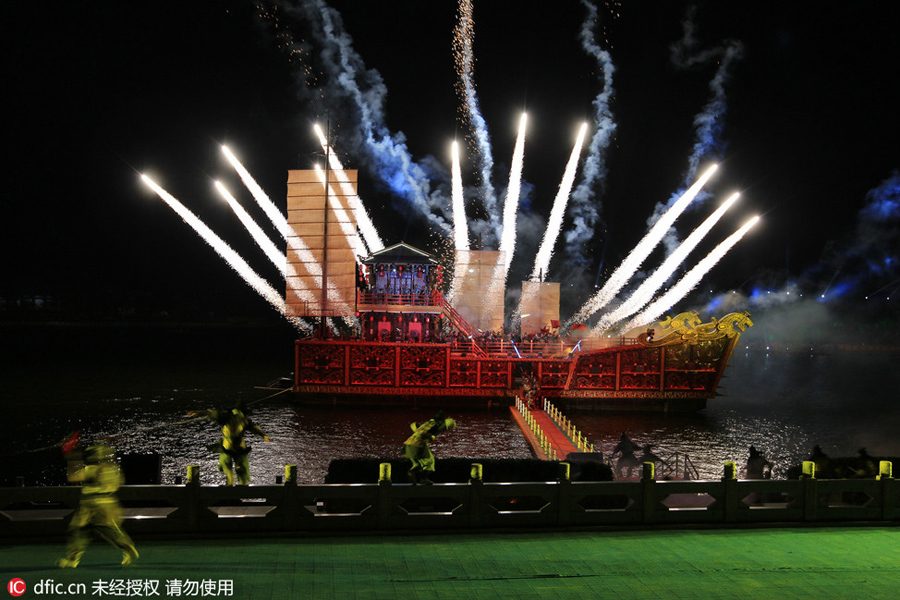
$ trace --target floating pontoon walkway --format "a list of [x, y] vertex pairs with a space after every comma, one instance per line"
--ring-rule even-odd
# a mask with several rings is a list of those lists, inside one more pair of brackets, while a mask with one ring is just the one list
[[543, 460], [564, 460], [568, 454], [580, 451], [545, 410], [535, 408], [531, 409], [527, 408], [522, 401], [517, 401], [515, 406], [509, 407], [513, 418], [519, 426], [536, 457]]

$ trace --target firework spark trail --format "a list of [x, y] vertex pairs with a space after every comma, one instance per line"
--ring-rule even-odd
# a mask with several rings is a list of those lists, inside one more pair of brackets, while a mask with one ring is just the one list
[[580, 130], [574, 147], [568, 162], [555, 199], [553, 205], [545, 234], [537, 254], [530, 279], [534, 281], [542, 280], [546, 274], [553, 251], [554, 246], [558, 238], [569, 194], [573, 186], [581, 150], [587, 129], [587, 124], [583, 124]]
[[[221, 182], [217, 181], [216, 188], [237, 216], [250, 235], [266, 256], [278, 269], [282, 277], [286, 278], [290, 275], [296, 276], [296, 272], [291, 264], [289, 265], [285, 256], [275, 245], [251, 216], [234, 198]], [[307, 289], [305, 294], [301, 294], [301, 296], [312, 298]]]
[[[356, 246], [361, 242], [357, 234], [356, 228], [352, 225], [350, 217], [332, 186], [330, 181], [326, 181], [326, 173], [319, 165], [315, 165], [315, 169], [325, 189], [327, 199], [357, 264], [360, 264]], [[345, 315], [351, 315], [355, 312], [355, 308], [349, 304], [347, 300], [331, 279], [326, 279], [326, 296], [331, 303], [336, 304]], [[359, 319], [355, 316], [343, 316], [341, 317], [351, 328], [359, 327]], [[334, 327], [329, 318], [328, 325]], [[352, 202], [352, 196], [347, 200]]]
[[291, 235], [291, 229], [283, 215], [242, 164], [238, 160], [228, 147], [224, 145], [221, 148], [223, 152], [232, 166], [239, 175], [242, 181], [258, 204], [269, 218], [280, 234], [285, 239]]
[[[454, 271], [447, 297], [447, 301], [452, 305], [455, 305], [456, 295], [461, 288], [463, 281], [467, 274], [468, 264], [471, 257], [468, 250], [459, 250], [453, 253], [454, 259]], [[460, 261], [460, 253], [465, 253], [466, 260]]]
[[739, 194], [735, 193], [730, 197], [682, 242], [674, 252], [670, 254], [651, 276], [647, 278], [627, 300], [614, 310], [603, 315], [593, 331], [593, 335], [598, 335], [610, 327], [643, 308], [675, 271], [724, 214], [739, 198]]
[[494, 306], [502, 305], [508, 274], [514, 253], [516, 237], [516, 219], [521, 187], [522, 170], [524, 159], [524, 148], [527, 119], [527, 114], [523, 113], [521, 117], [516, 144], [514, 150], [506, 199], [504, 205], [503, 226], [497, 263], [494, 268], [487, 295], [490, 299], [488, 304]]
[[[322, 268], [304, 241], [298, 235], [293, 235], [286, 238], [287, 244], [289, 249], [295, 252], [307, 272], [314, 277], [321, 278], [323, 274]], [[289, 277], [287, 283], [293, 291], [300, 293], [303, 287], [299, 282], [299, 279]]]
[[627, 331], [636, 327], [643, 327], [653, 322], [661, 315], [686, 296], [730, 249], [758, 222], [760, 217], [756, 216], [716, 247], [708, 256], [703, 259], [664, 295], [655, 301], [626, 325], [623, 330]]
[[285, 301], [277, 291], [251, 268], [242, 257], [185, 206], [146, 175], [141, 175], [142, 180], [212, 247], [226, 262], [232, 269], [240, 275], [245, 282], [265, 299], [284, 316], [286, 310]]
[[471, 127], [477, 156], [480, 167], [483, 201], [490, 225], [496, 237], [501, 237], [500, 225], [497, 215], [497, 197], [491, 181], [493, 166], [492, 150], [486, 123], [480, 112], [473, 78], [474, 62], [473, 42], [474, 32], [474, 24], [472, 0], [460, 0], [458, 6], [459, 21], [454, 30], [453, 43], [455, 61], [458, 78], [456, 87], [465, 107], [465, 119]]
[[514, 252], [516, 239], [516, 219], [520, 196], [522, 173], [524, 158], [524, 149], [527, 119], [527, 114], [523, 113], [520, 120], [518, 133], [513, 155], [506, 198], [504, 204], [502, 232], [499, 249], [503, 253], [504, 261], [503, 277], [505, 278], [510, 268]]
[[521, 323], [523, 306], [530, 304], [536, 296], [537, 292], [535, 288], [522, 286], [522, 291], [519, 300], [510, 317], [510, 327], [514, 329], [519, 327]]
[[610, 108], [610, 101], [614, 93], [613, 76], [615, 69], [610, 53], [599, 46], [595, 41], [594, 26], [598, 17], [596, 7], [586, 0], [581, 0], [588, 11], [581, 29], [580, 37], [584, 51], [595, 59], [603, 86], [601, 91], [593, 101], [595, 131], [592, 137], [582, 168], [581, 180], [571, 195], [569, 212], [572, 222], [570, 229], [564, 233], [566, 253], [577, 265], [586, 266], [590, 261], [584, 255], [584, 246], [593, 237], [599, 216], [600, 206], [594, 201], [598, 189], [602, 191], [607, 175], [607, 166], [605, 160], [605, 153], [615, 134], [617, 127]]
[[320, 126], [316, 124], [314, 128], [320, 143], [327, 156], [329, 167], [338, 174], [338, 180], [344, 196], [348, 198], [355, 198], [357, 223], [366, 245], [371, 252], [376, 252], [383, 249], [384, 245], [369, 215], [361, 198], [355, 192], [344, 174], [344, 168], [340, 161], [330, 147], [326, 138]]
[[[296, 236], [287, 221], [269, 197], [253, 178], [247, 170], [227, 147], [223, 145], [222, 150], [246, 187], [283, 237], [290, 248], [296, 252], [308, 273], [313, 276], [321, 279], [323, 271], [306, 244], [300, 237]], [[292, 267], [289, 273], [283, 272], [286, 284], [301, 298], [309, 301], [314, 299], [312, 293], [304, 283]], [[330, 300], [338, 303], [349, 312], [353, 312], [336, 289], [329, 287], [326, 293]], [[342, 230], [349, 224], [342, 221]], [[355, 230], [351, 234], [356, 237]], [[345, 236], [349, 233], [345, 230]]]
[[468, 229], [465, 212], [464, 199], [464, 193], [461, 172], [458, 143], [454, 141], [452, 145], [452, 190], [451, 195], [452, 201], [453, 223], [455, 246], [455, 250], [469, 250]]
[[700, 179], [679, 198], [672, 207], [661, 216], [609, 278], [604, 286], [571, 318], [569, 322], [575, 322], [583, 320], [607, 304], [621, 289], [630, 279], [650, 253], [659, 243], [677, 218], [687, 207], [717, 169], [717, 165], [713, 165], [702, 175]]
[[[873, 292], [868, 293], [865, 297], [867, 299], [870, 297], [872, 297], [888, 288], [889, 288], [900, 282], [900, 280], [895, 280], [881, 287]], [[887, 297], [889, 300], [893, 292], [890, 292]]]
[[[299, 277], [293, 264], [287, 262], [285, 254], [280, 251], [242, 206], [234, 198], [221, 182], [216, 181], [215, 185], [220, 194], [226, 201], [254, 240], [274, 265], [278, 268], [286, 283], [291, 282], [293, 289], [303, 301], [312, 302], [317, 299]], [[311, 326], [300, 320], [303, 330]]]
[[[322, 277], [322, 269], [303, 240], [297, 236], [285, 218], [267, 195], [229, 149], [223, 145], [222, 150], [248, 190], [259, 205], [285, 240], [289, 248], [297, 254], [308, 273], [315, 277]], [[287, 285], [302, 298], [308, 300], [312, 298], [308, 289], [294, 271], [285, 275], [285, 280]]]
[[244, 226], [256, 243], [263, 251], [269, 259], [279, 270], [282, 276], [286, 275], [286, 256], [276, 248], [274, 244], [257, 224], [249, 214], [236, 200], [220, 181], [215, 181], [215, 186], [218, 191]]
[[[333, 181], [327, 181], [327, 188], [326, 183], [327, 176], [325, 172], [319, 165], [315, 165], [315, 169], [326, 191], [326, 195], [329, 205], [334, 213], [338, 224], [347, 241], [348, 244], [353, 253], [355, 259], [359, 264], [359, 258], [357, 250], [357, 245], [362, 243], [358, 236], [355, 228], [352, 224], [351, 218], [341, 201], [340, 197], [335, 191], [332, 185]], [[352, 197], [348, 197], [347, 200], [352, 202]]]
[[330, 80], [316, 89], [336, 105], [345, 100], [355, 107], [359, 142], [357, 150], [361, 156], [369, 159], [380, 180], [390, 187], [391, 191], [407, 201], [435, 229], [445, 235], [451, 234], [451, 228], [437, 212], [443, 213], [447, 200], [437, 192], [432, 193], [429, 175], [424, 168], [412, 160], [402, 133], [392, 134], [385, 124], [383, 106], [387, 91], [381, 76], [374, 70], [367, 69], [363, 60], [352, 47], [352, 40], [345, 30], [339, 13], [319, 0], [306, 0], [297, 6], [281, 3], [287, 12], [298, 13], [299, 18], [311, 25], [311, 32], [325, 48], [319, 55]]

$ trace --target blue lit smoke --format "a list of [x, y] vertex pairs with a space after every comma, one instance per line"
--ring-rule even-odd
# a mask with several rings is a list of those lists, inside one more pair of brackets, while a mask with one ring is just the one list
[[743, 53], [743, 46], [739, 41], [729, 40], [717, 47], [698, 52], [693, 20], [695, 9], [691, 7], [683, 24], [684, 37], [671, 46], [671, 59], [677, 68], [690, 69], [716, 61], [719, 65], [709, 85], [711, 96], [705, 107], [694, 119], [696, 138], [689, 161], [689, 169], [684, 178], [686, 184], [695, 179], [701, 162], [705, 159], [719, 162], [724, 146], [721, 137], [726, 109], [725, 93], [724, 86], [729, 76], [729, 69], [734, 61], [739, 60]]
[[[743, 46], [739, 41], [731, 40], [726, 41], [720, 46], [700, 51], [694, 35], [695, 26], [693, 20], [695, 8], [691, 7], [683, 23], [683, 38], [670, 46], [672, 63], [677, 67], [683, 69], [693, 69], [715, 61], [719, 65], [709, 85], [711, 94], [708, 102], [694, 119], [696, 137], [681, 189], [672, 194], [667, 204], [660, 203], [656, 207], [653, 214], [648, 221], [648, 225], [654, 223], [681, 194], [695, 178], [703, 162], [717, 162], [721, 160], [725, 145], [722, 139], [725, 112], [727, 107], [724, 87], [729, 77], [729, 69], [735, 61], [741, 59], [743, 52]], [[677, 235], [672, 230], [663, 241], [667, 249], [667, 253], [671, 253], [678, 245]], [[710, 194], [704, 193], [698, 197], [694, 208], [699, 207]]]
[[[900, 259], [897, 255], [900, 247], [900, 171], [894, 171], [890, 176], [865, 195], [866, 203], [858, 212], [856, 225], [851, 233], [839, 240], [830, 241], [823, 250], [819, 261], [795, 279], [785, 282], [782, 273], [764, 272], [757, 274], [747, 296], [736, 292], [728, 292], [711, 299], [705, 311], [710, 311], [714, 303], [722, 302], [731, 309], [764, 311], [766, 320], [781, 320], [782, 315], [791, 314], [790, 319], [784, 318], [785, 337], [808, 338], [814, 330], [828, 331], [830, 336], [847, 334], [835, 329], [836, 318], [826, 308], [833, 303], [842, 306], [841, 300], [853, 300], [855, 312], [860, 312], [860, 300], [885, 300], [895, 293], [900, 283]], [[814, 306], [821, 306], [814, 319], [802, 316]]]
[[603, 88], [593, 101], [595, 131], [592, 137], [583, 166], [581, 180], [572, 192], [570, 199], [569, 214], [572, 220], [572, 225], [564, 234], [567, 254], [575, 269], [587, 267], [591, 261], [584, 254], [585, 245], [592, 239], [598, 221], [601, 205], [596, 200], [598, 188], [602, 191], [607, 175], [605, 153], [616, 131], [616, 126], [609, 105], [613, 92], [613, 76], [615, 69], [609, 52], [600, 48], [595, 39], [594, 30], [598, 17], [597, 8], [587, 0], [581, 0], [588, 11], [581, 29], [580, 38], [584, 51], [596, 60]]
[[434, 163], [428, 168], [412, 160], [403, 132], [392, 133], [384, 123], [384, 106], [387, 90], [380, 73], [373, 69], [367, 69], [363, 60], [353, 48], [351, 37], [346, 33], [339, 13], [321, 0], [305, 0], [298, 5], [278, 3], [288, 12], [309, 24], [309, 30], [321, 49], [315, 54], [321, 61], [324, 76], [313, 84], [307, 70], [299, 73], [303, 80], [299, 90], [322, 112], [334, 116], [348, 110], [353, 117], [341, 120], [352, 123], [354, 128], [343, 133], [339, 145], [350, 150], [393, 193], [404, 200], [434, 227], [446, 235], [453, 231], [445, 218], [450, 199], [440, 189], [432, 190], [431, 179], [446, 180], [450, 178], [445, 168], [442, 172], [435, 172]]
[[817, 299], [821, 301], [838, 299], [846, 296], [857, 288], [857, 281], [845, 280], [835, 285], [831, 286], [826, 294], [823, 294]]
[[895, 171], [877, 187], [869, 191], [866, 196], [866, 205], [860, 210], [853, 238], [849, 243], [831, 245], [825, 261], [830, 266], [837, 265], [846, 272], [853, 273], [853, 277], [866, 276], [878, 278], [893, 277], [900, 266], [900, 259], [897, 255], [900, 245], [900, 171]]
[[860, 213], [860, 221], [861, 227], [868, 227], [873, 225], [881, 228], [887, 220], [897, 220], [900, 215], [900, 171], [895, 171], [889, 178], [884, 181], [876, 188], [868, 192], [866, 198], [868, 203]]

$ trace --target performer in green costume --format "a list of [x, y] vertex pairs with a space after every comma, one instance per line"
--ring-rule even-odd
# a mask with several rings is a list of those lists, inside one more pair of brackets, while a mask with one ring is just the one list
[[[414, 433], [404, 442], [404, 456], [412, 462], [412, 466], [408, 472], [410, 478], [413, 484], [418, 484], [422, 474], [433, 473], [435, 469], [435, 458], [428, 445], [442, 432], [455, 429], [456, 425], [454, 419], [446, 418], [443, 411], [439, 411], [434, 418], [421, 424], [414, 423], [409, 424]], [[420, 481], [424, 484], [429, 484], [433, 482], [426, 477]]]
[[250, 481], [249, 462], [248, 454], [250, 450], [244, 440], [244, 432], [249, 431], [262, 436], [265, 442], [269, 442], [270, 438], [264, 433], [262, 429], [248, 418], [240, 408], [235, 408], [230, 411], [202, 410], [190, 411], [188, 415], [204, 416], [222, 426], [222, 440], [210, 448], [219, 452], [219, 470], [225, 473], [227, 486], [235, 485], [235, 474], [240, 485], [248, 485]]
[[82, 482], [81, 499], [68, 527], [67, 556], [57, 560], [57, 566], [65, 568], [73, 568], [77, 567], [84, 552], [91, 541], [91, 532], [95, 533], [123, 552], [122, 565], [130, 565], [139, 555], [130, 537], [121, 529], [122, 517], [121, 507], [115, 493], [125, 480], [115, 460], [115, 454], [112, 448], [100, 445], [87, 448], [84, 452], [84, 468], [69, 476], [69, 482]]

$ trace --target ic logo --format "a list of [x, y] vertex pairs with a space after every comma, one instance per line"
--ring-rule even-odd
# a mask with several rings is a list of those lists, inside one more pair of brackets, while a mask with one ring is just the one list
[[26, 584], [23, 579], [18, 578], [14, 578], [9, 581], [8, 586], [8, 590], [11, 595], [16, 597], [21, 596], [24, 594], [27, 588]]

